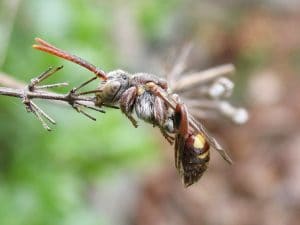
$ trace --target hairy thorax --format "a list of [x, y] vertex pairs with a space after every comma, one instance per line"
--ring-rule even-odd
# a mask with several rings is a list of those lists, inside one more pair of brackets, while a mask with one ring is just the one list
[[136, 98], [135, 109], [135, 110], [137, 117], [147, 122], [152, 123], [155, 121], [154, 114], [154, 105], [155, 99], [156, 97], [152, 94], [146, 91], [143, 92], [143, 93]]

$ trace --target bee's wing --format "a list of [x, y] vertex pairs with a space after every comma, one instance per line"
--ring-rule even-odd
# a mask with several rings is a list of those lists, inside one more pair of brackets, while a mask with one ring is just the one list
[[175, 138], [175, 166], [180, 174], [182, 175], [183, 174], [182, 157], [184, 149], [184, 138], [179, 134], [177, 134]]
[[199, 131], [203, 133], [203, 134], [210, 144], [212, 148], [216, 150], [222, 157], [225, 160], [230, 164], [234, 163], [233, 162], [229, 155], [227, 153], [215, 139], [210, 135], [209, 134], [205, 127], [199, 122], [190, 114], [189, 115], [189, 119], [192, 123], [193, 124], [197, 127]]
[[[199, 88], [203, 87], [207, 89], [207, 85], [208, 85], [216, 79], [221, 76], [225, 76], [233, 72], [234, 68], [232, 64], [227, 64], [216, 67], [190, 75], [185, 75], [180, 74], [185, 70], [185, 63], [191, 49], [191, 43], [184, 47], [175, 64], [172, 70], [168, 73], [166, 77], [170, 87], [172, 91], [179, 94], [181, 98], [186, 98], [186, 100], [194, 100], [195, 102], [199, 101], [199, 93], [198, 95]], [[208, 133], [204, 127], [199, 121], [195, 119], [191, 113], [188, 113], [188, 117], [190, 122], [195, 125], [196, 129], [203, 133], [203, 134], [210, 144], [212, 148], [219, 152], [220, 155], [230, 164], [232, 164], [232, 161], [230, 157], [217, 141], [210, 135]], [[198, 93], [194, 97], [189, 94], [192, 92]], [[179, 145], [177, 149], [179, 153], [180, 149]], [[199, 117], [195, 112], [194, 116]], [[204, 94], [203, 99], [207, 98]], [[178, 154], [177, 157], [179, 159]], [[183, 75], [180, 77], [178, 76]]]

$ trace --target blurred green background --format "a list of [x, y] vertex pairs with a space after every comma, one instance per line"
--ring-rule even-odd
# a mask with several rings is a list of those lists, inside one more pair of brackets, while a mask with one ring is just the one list
[[235, 129], [232, 124], [220, 123], [213, 127], [237, 163], [229, 168], [213, 153], [211, 168], [198, 184], [186, 190], [182, 186], [173, 164], [173, 152], [157, 131], [141, 122], [139, 129], [134, 129], [129, 121], [117, 110], [110, 110], [105, 114], [97, 114], [97, 122], [93, 122], [72, 110], [50, 103], [39, 103], [58, 123], [51, 132], [46, 132], [35, 118], [26, 112], [20, 100], [0, 96], [0, 225], [81, 224], [89, 225], [108, 224], [179, 224], [229, 224], [298, 224], [300, 204], [299, 165], [300, 134], [299, 127], [300, 110], [297, 98], [299, 94], [300, 24], [300, 6], [298, 1], [288, 0], [229, 1], [165, 0], [123, 1], [83, 0], [49, 1], [27, 0], [0, 0], [0, 70], [19, 80], [26, 82], [50, 66], [64, 65], [64, 69], [48, 81], [67, 82], [73, 87], [90, 77], [90, 73], [76, 65], [32, 49], [34, 38], [39, 37], [86, 59], [106, 71], [119, 68], [134, 72], [145, 72], [161, 74], [169, 56], [190, 40], [194, 45], [188, 64], [195, 71], [231, 61], [237, 68], [237, 74], [234, 78], [236, 85], [234, 100], [249, 108], [251, 117], [247, 126]]
[[[105, 114], [97, 115], [98, 121], [94, 123], [66, 107], [57, 106], [53, 104], [41, 104], [56, 120], [58, 124], [50, 133], [45, 131], [32, 115], [26, 113], [24, 108], [18, 99], [12, 99], [0, 97], [0, 224], [6, 225], [20, 224], [106, 224], [106, 215], [92, 206], [90, 198], [91, 189], [101, 186], [121, 185], [125, 185], [116, 181], [121, 173], [128, 182], [137, 174], [142, 174], [143, 168], [156, 165], [155, 161], [159, 158], [159, 140], [152, 135], [148, 135], [152, 129], [142, 124], [138, 129], [134, 129], [129, 121], [117, 110], [110, 110]], [[50, 66], [65, 65], [64, 69], [55, 76], [54, 81], [69, 81], [72, 88], [92, 75], [80, 67], [32, 49], [31, 46], [37, 36], [43, 38], [75, 53], [87, 59], [107, 71], [120, 67], [125, 68], [129, 66], [121, 63], [118, 59], [122, 57], [114, 36], [118, 35], [117, 24], [117, 10], [121, 3], [116, 2], [108, 3], [104, 1], [62, 1], [58, 0], [48, 1], [28, 0], [30, 1], [1, 1], [0, 6], [1, 54], [3, 61], [0, 66], [1, 70], [22, 81], [27, 81], [43, 71]], [[135, 8], [133, 16], [146, 38], [151, 34], [155, 38], [156, 26], [167, 17], [166, 12], [171, 10], [172, 5], [158, 1], [150, 1], [141, 3], [137, 1], [126, 6]]]

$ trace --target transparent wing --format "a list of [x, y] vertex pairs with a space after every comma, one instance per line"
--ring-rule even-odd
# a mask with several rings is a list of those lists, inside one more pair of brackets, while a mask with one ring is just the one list
[[213, 149], [215, 149], [223, 158], [225, 160], [230, 164], [234, 163], [233, 162], [229, 155], [227, 153], [217, 141], [211, 136], [203, 125], [199, 122], [190, 114], [188, 114], [190, 123], [193, 127], [195, 129], [196, 129], [202, 133], [208, 141]]

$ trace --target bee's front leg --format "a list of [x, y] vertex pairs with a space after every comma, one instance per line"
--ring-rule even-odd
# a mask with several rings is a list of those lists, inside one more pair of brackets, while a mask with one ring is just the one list
[[136, 129], [138, 126], [137, 121], [133, 118], [132, 114], [135, 102], [137, 95], [137, 89], [136, 87], [132, 87], [128, 89], [122, 94], [122, 95], [120, 99], [120, 108], [122, 112], [126, 115]]

